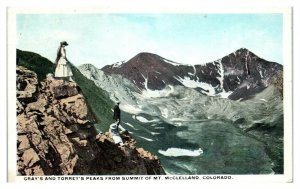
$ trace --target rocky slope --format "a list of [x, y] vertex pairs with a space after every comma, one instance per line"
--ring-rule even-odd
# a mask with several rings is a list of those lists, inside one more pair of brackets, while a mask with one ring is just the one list
[[95, 83], [96, 87], [98, 87], [104, 90], [109, 94], [109, 98], [115, 102], [118, 101], [124, 102], [121, 104], [128, 104], [135, 105], [139, 102], [136, 96], [141, 92], [137, 86], [136, 86], [129, 80], [120, 75], [114, 75], [116, 74], [111, 75], [105, 74], [102, 70], [97, 68], [91, 64], [85, 64], [78, 67], [78, 68], [83, 75], [85, 77], [91, 81]]
[[[172, 86], [170, 85], [162, 90], [140, 89], [133, 82], [126, 78], [116, 74], [108, 74], [90, 64], [86, 64], [79, 67], [80, 72], [89, 79], [93, 80], [97, 86], [105, 90], [109, 93], [112, 100], [121, 100], [120, 108], [124, 111], [122, 120], [125, 127], [137, 137], [138, 142], [154, 153], [161, 152], [167, 152], [176, 149], [179, 154], [181, 148], [188, 150], [198, 150], [200, 146], [206, 155], [209, 155], [224, 152], [213, 162], [227, 159], [229, 162], [234, 160], [240, 162], [237, 164], [227, 164], [222, 168], [217, 165], [205, 170], [202, 166], [209, 164], [213, 164], [211, 157], [206, 159], [203, 157], [191, 161], [173, 158], [163, 155], [159, 155], [166, 171], [172, 174], [201, 174], [205, 173], [258, 174], [270, 174], [270, 170], [265, 171], [262, 164], [269, 166], [277, 174], [283, 174], [283, 115], [282, 82], [282, 72], [278, 71], [275, 77], [268, 80], [269, 86], [253, 95], [251, 99], [246, 99], [241, 101], [205, 95], [194, 89], [179, 85]], [[213, 147], [219, 141], [218, 145], [223, 146], [222, 149]], [[245, 143], [238, 137], [245, 136]], [[228, 140], [219, 142], [228, 135]], [[184, 140], [193, 141], [187, 144]], [[178, 129], [172, 137], [172, 132]], [[218, 134], [224, 132], [224, 135]], [[208, 143], [206, 147], [204, 143]], [[223, 147], [227, 145], [231, 147]], [[233, 153], [233, 149], [237, 151]], [[200, 165], [198, 161], [202, 161]], [[268, 161], [272, 162], [268, 165]], [[126, 111], [128, 115], [124, 114]]]
[[[109, 98], [108, 94], [103, 90], [95, 86], [94, 82], [90, 80], [83, 76], [80, 72], [74, 65], [70, 64], [72, 70], [73, 76], [73, 80], [78, 84], [90, 110], [93, 112], [93, 115], [96, 120], [97, 124], [101, 127], [101, 130], [107, 130], [108, 125], [110, 125], [111, 121], [112, 113], [111, 109], [114, 105], [112, 101]], [[48, 73], [54, 74], [54, 70], [55, 68], [52, 62], [46, 58], [40, 55], [33, 52], [25, 51], [17, 49], [16, 51], [17, 59], [17, 65], [22, 66], [30, 70], [34, 71], [37, 75], [39, 81], [43, 81]]]
[[37, 75], [33, 72], [23, 67], [17, 67], [17, 76], [16, 80], [17, 84], [17, 161], [18, 173], [21, 175], [65, 175], [114, 174], [165, 174], [157, 157], [142, 149], [136, 147], [136, 141], [129, 135], [122, 135], [126, 146], [119, 147], [114, 144], [109, 134], [98, 134], [93, 125], [93, 117], [77, 84], [73, 82], [65, 82], [61, 80], [55, 80], [50, 74], [44, 82], [38, 82]]
[[176, 125], [177, 120], [182, 121], [182, 120], [207, 119], [226, 119], [236, 123], [244, 119], [242, 128], [250, 128], [258, 122], [261, 123], [270, 123], [270, 122], [283, 114], [282, 89], [278, 89], [275, 85], [270, 85], [262, 91], [251, 98], [251, 99], [240, 101], [229, 100], [225, 98], [220, 98], [212, 96], [208, 96], [200, 93], [197, 90], [182, 86], [169, 86], [162, 90], [144, 90], [140, 91], [131, 81], [119, 75], [114, 74], [110, 75], [106, 74], [101, 70], [90, 64], [80, 65], [79, 69], [83, 75], [95, 82], [97, 86], [105, 90], [110, 94], [110, 98], [114, 101], [120, 100], [122, 102], [120, 106], [123, 111], [134, 114], [146, 114], [164, 119], [168, 123]]
[[252, 98], [256, 94], [260, 92], [271, 84], [271, 80], [273, 76], [277, 76], [283, 69], [282, 65], [272, 62], [267, 61], [259, 57], [245, 48], [242, 48], [218, 60], [202, 65], [185, 65], [174, 62], [154, 54], [148, 53], [140, 53], [125, 63], [119, 64], [107, 65], [101, 69], [107, 74], [118, 74], [130, 80], [140, 89], [161, 90], [170, 85], [174, 86], [179, 85], [195, 89], [204, 94], [211, 96], [219, 96], [235, 100]]

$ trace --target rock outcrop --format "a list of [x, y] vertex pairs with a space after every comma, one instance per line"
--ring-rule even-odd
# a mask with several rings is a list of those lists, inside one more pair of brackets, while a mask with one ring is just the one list
[[[96, 137], [98, 145], [101, 150], [94, 162], [95, 167], [101, 168], [101, 172], [105, 173], [110, 172], [108, 173], [112, 175], [119, 174], [139, 174], [143, 175], [147, 174], [151, 175], [164, 174], [162, 167], [158, 164], [160, 164], [157, 156], [153, 156], [150, 152], [146, 151], [142, 148], [136, 148], [136, 141], [128, 134], [122, 134], [121, 136], [123, 140], [124, 144], [123, 146], [116, 146], [112, 138], [111, 134], [107, 132], [104, 134], [100, 134]], [[108, 158], [102, 158], [106, 156]]]
[[76, 83], [53, 79], [50, 74], [44, 82], [38, 83], [37, 77], [35, 73], [23, 67], [17, 67], [17, 136], [17, 161], [18, 173], [21, 175], [65, 175], [116, 174], [120, 175], [125, 174], [165, 174], [157, 157], [152, 155], [140, 148], [137, 148], [135, 140], [129, 135], [122, 135], [125, 145], [121, 147], [114, 144], [109, 134], [98, 134], [93, 124], [94, 120], [83, 96], [80, 92], [80, 89]]

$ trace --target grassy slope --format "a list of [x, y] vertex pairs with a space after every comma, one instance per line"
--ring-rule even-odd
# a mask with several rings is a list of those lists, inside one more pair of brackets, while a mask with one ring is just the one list
[[112, 117], [112, 113], [111, 109], [112, 109], [114, 105], [112, 101], [110, 100], [108, 95], [105, 91], [100, 88], [96, 86], [94, 82], [88, 79], [84, 76], [81, 73], [74, 65], [70, 65], [73, 73], [73, 78], [75, 81], [80, 87], [85, 97], [85, 98], [89, 105], [89, 107], [93, 112], [95, 116], [103, 131], [107, 130], [108, 126], [109, 125], [113, 122]]
[[[83, 76], [80, 72], [75, 66], [71, 65], [71, 67], [73, 74], [73, 78], [80, 87], [89, 107], [96, 119], [98, 124], [100, 124], [101, 130], [105, 131], [112, 122], [113, 122], [112, 117], [112, 113], [111, 109], [113, 106], [113, 102], [109, 98], [108, 94], [103, 90], [95, 85], [93, 81], [90, 80]], [[17, 49], [17, 53], [18, 65], [23, 66], [35, 72], [38, 76], [39, 81], [45, 80], [47, 73], [54, 73], [54, 68], [53, 63], [49, 60], [35, 53], [26, 51], [22, 51]]]
[[33, 71], [37, 74], [39, 82], [45, 79], [47, 74], [50, 73], [54, 73], [54, 68], [53, 63], [49, 60], [35, 53], [26, 51], [22, 51], [17, 49], [17, 53], [18, 65], [21, 66], [25, 67]]

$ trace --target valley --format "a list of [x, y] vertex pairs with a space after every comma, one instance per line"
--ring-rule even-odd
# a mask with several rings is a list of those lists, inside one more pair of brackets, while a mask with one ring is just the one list
[[[95, 85], [108, 92], [111, 101], [121, 101], [122, 119], [122, 126], [128, 130], [144, 148], [159, 156], [166, 172], [171, 174], [283, 174], [283, 101], [280, 86], [272, 84], [274, 80], [279, 81], [283, 79], [279, 77], [283, 70], [278, 64], [265, 61], [247, 50], [241, 49], [215, 62], [197, 66], [181, 65], [156, 55], [143, 53], [123, 64], [109, 66], [99, 69], [90, 64], [79, 66], [79, 70], [88, 79], [94, 81]], [[134, 62], [142, 66], [129, 67]], [[132, 71], [133, 67], [139, 70]]]

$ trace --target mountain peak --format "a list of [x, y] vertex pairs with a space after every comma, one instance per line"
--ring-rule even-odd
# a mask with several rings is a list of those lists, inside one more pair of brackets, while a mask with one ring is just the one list
[[252, 56], [250, 57], [254, 56], [259, 57], [256, 55], [248, 49], [246, 48], [240, 48], [237, 50], [230, 54], [234, 54], [235, 56], [239, 56], [237, 55], [242, 56]]
[[250, 51], [246, 48], [242, 47], [238, 49], [237, 48], [236, 52], [239, 51], [245, 51], [243, 52]]
[[150, 64], [161, 63], [161, 59], [162, 59], [161, 57], [155, 54], [147, 52], [142, 52], [138, 54], [127, 62], [128, 63], [135, 64], [139, 64], [139, 65], [143, 64], [148, 65]]
[[141, 89], [147, 87], [157, 90], [162, 89], [166, 87], [166, 82], [174, 85], [180, 85], [180, 81], [174, 80], [173, 76], [183, 76], [181, 72], [193, 72], [193, 68], [190, 66], [182, 68], [178, 67], [180, 64], [164, 58], [158, 55], [151, 53], [145, 52], [141, 52], [125, 63], [121, 65], [108, 65], [102, 68], [101, 70], [108, 74], [118, 74], [124, 76], [128, 79], [132, 81]]
[[136, 55], [137, 56], [158, 56], [158, 55], [153, 53], [147, 52], [141, 52]]
[[260, 58], [246, 48], [240, 48], [228, 55], [216, 61], [211, 62], [204, 65], [186, 65], [177, 63], [152, 53], [145, 52], [141, 52], [124, 64], [120, 66], [110, 65], [106, 66], [101, 69], [105, 74], [118, 74], [132, 81], [138, 88], [143, 89], [159, 90], [163, 89], [168, 85], [183, 85], [187, 87], [195, 88], [203, 93], [213, 95], [224, 94], [228, 95], [229, 93], [231, 99], [236, 100], [242, 98], [247, 98], [259, 92], [269, 85], [269, 78], [271, 78], [277, 70], [282, 70], [282, 66], [276, 63], [267, 61]]

